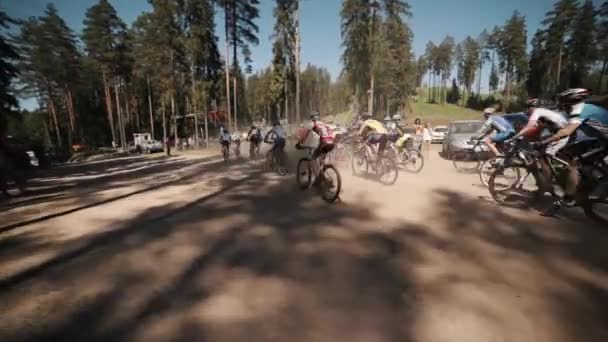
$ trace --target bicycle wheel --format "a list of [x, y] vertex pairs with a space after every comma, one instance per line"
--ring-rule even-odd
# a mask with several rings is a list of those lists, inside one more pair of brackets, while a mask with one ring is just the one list
[[358, 176], [362, 176], [367, 174], [368, 172], [369, 165], [364, 153], [359, 152], [355, 152], [352, 157], [351, 162], [351, 166], [353, 173], [353, 175]]
[[393, 185], [396, 181], [398, 177], [398, 168], [395, 162], [391, 159], [387, 157], [382, 157], [380, 161], [377, 166], [377, 172], [378, 178], [381, 183], [385, 185]]
[[530, 170], [522, 165], [510, 165], [503, 167], [497, 167], [492, 173], [488, 181], [489, 192], [494, 200], [501, 205], [520, 208], [524, 208], [528, 207], [538, 199], [541, 193], [541, 180], [536, 171]]
[[335, 202], [339, 197], [341, 189], [341, 177], [336, 167], [330, 164], [328, 164], [323, 166], [321, 173], [321, 177], [320, 186], [322, 198], [326, 201], [330, 203]]
[[580, 203], [586, 215], [597, 222], [605, 225], [608, 224], [608, 179], [605, 178], [592, 187], [587, 188], [583, 187], [583, 189], [579, 195], [580, 197]]
[[504, 157], [495, 157], [484, 161], [480, 164], [479, 171], [480, 180], [482, 184], [486, 187], [488, 187], [490, 177], [498, 165], [502, 164], [504, 161]]
[[285, 157], [283, 156], [279, 156], [281, 157], [275, 157], [274, 163], [277, 173], [281, 176], [285, 176], [288, 172], [288, 170], [286, 166], [285, 165]]
[[297, 167], [297, 173], [296, 178], [298, 185], [301, 189], [307, 189], [311, 186], [312, 180], [312, 169], [311, 160], [307, 158], [303, 158], [299, 160]]
[[480, 163], [479, 158], [475, 152], [470, 150], [465, 150], [456, 152], [452, 155], [454, 167], [459, 171], [467, 173], [471, 173], [475, 172], [479, 169]]
[[225, 162], [228, 161], [229, 157], [229, 153], [228, 148], [224, 146], [222, 151], [223, 153], [223, 157]]
[[420, 172], [424, 166], [424, 158], [421, 152], [417, 151], [404, 151], [403, 153], [408, 155], [403, 155], [402, 158], [405, 168], [406, 172], [416, 173]]
[[263, 170], [267, 172], [272, 171], [274, 166], [274, 162], [272, 154], [272, 150], [270, 150], [266, 153], [265, 158], [263, 165]]

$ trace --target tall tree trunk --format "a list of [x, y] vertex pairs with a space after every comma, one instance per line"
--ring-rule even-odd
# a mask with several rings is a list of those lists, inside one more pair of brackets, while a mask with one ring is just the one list
[[283, 118], [289, 122], [289, 117], [288, 119], [289, 111], [289, 105], [288, 96], [289, 98], [288, 89], [287, 71], [287, 67], [285, 65], [284, 70], [285, 68], [284, 75], [285, 73], [284, 84], [284, 98], [285, 114], [285, 118]]
[[226, 99], [227, 113], [228, 127], [231, 127], [231, 120], [232, 122], [231, 113], [231, 107], [230, 84], [230, 62], [229, 64], [230, 57], [228, 33], [228, 23], [226, 18], [226, 52], [225, 71], [226, 77], [225, 75], [226, 81]]
[[69, 95], [69, 89], [66, 87], [64, 87], [63, 94], [64, 103], [68, 114], [69, 125], [68, 134], [68, 142], [69, 146], [72, 146], [72, 135], [75, 131], [75, 123], [74, 114], [73, 110], [74, 110], [72, 103], [71, 98]]
[[198, 115], [196, 101], [196, 89], [195, 70], [194, 63], [192, 63], [191, 68], [191, 83], [192, 99], [191, 103], [192, 107], [192, 111], [194, 114], [194, 121], [195, 145], [197, 149], [199, 147], [198, 130]]
[[59, 129], [57, 114], [56, 107], [54, 101], [52, 97], [52, 93], [49, 88], [49, 104], [51, 115], [51, 116], [55, 130], [58, 148], [62, 149], [62, 144], [60, 128]]
[[556, 81], [556, 90], [559, 90], [560, 88], [560, 81], [562, 62], [563, 44], [564, 43], [560, 44], [558, 60], [557, 68]]
[[427, 94], [427, 102], [431, 103], [431, 83], [432, 73], [430, 70], [428, 73]]
[[234, 117], [234, 131], [237, 131], [238, 124], [238, 120], [237, 115], [238, 115], [237, 104], [237, 95], [236, 97], [237, 91], [237, 81], [236, 70], [235, 73], [235, 77], [233, 77], [233, 99], [234, 103], [233, 107]]
[[204, 116], [205, 142], [205, 147], [207, 148], [209, 145], [208, 123], [208, 110], [207, 105], [205, 102], [203, 109], [204, 107]]
[[148, 100], [149, 110], [149, 115], [150, 125], [151, 135], [154, 140], [155, 138], [154, 125], [153, 110], [152, 99], [150, 83], [149, 75], [146, 75], [147, 81]]
[[135, 117], [136, 123], [136, 131], [139, 132], [141, 128], [140, 121], [140, 99], [135, 97], [133, 94], [132, 100], [134, 108]]
[[119, 93], [120, 91], [120, 87], [118, 79], [117, 78], [115, 85], [115, 97], [117, 114], [120, 138], [120, 143], [123, 150], [126, 148], [124, 141], [124, 122], [120, 104], [120, 97]]
[[480, 99], [481, 99], [481, 78], [483, 65], [483, 61], [481, 61], [479, 67], [478, 84], [477, 94]]
[[177, 118], [175, 110], [175, 94], [173, 90], [171, 97], [171, 112], [173, 120], [174, 136], [174, 140], [177, 145], [178, 139], [178, 133], [177, 122]]
[[603, 90], [603, 78], [605, 74], [607, 68], [608, 60], [608, 56], [604, 56], [604, 57], [600, 74], [597, 86], [598, 94], [601, 94]]
[[296, 0], [295, 19], [295, 63], [296, 83], [295, 106], [295, 113], [296, 117], [295, 120], [296, 124], [301, 121], [300, 112], [300, 49], [300, 12], [300, 0]]
[[160, 100], [160, 109], [162, 117], [163, 127], [163, 143], [168, 146], [167, 135], [167, 120], [166, 116], [167, 112], [165, 109], [165, 97], [161, 95]]
[[116, 142], [116, 135], [114, 122], [112, 105], [111, 90], [110, 86], [108, 82], [108, 78], [107, 74], [104, 70], [102, 73], [102, 78], [104, 86], [105, 99], [106, 109], [110, 126], [112, 141], [114, 145]]

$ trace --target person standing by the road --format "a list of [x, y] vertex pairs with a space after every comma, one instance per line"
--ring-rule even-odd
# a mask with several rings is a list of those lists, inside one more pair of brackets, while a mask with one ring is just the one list
[[422, 141], [423, 145], [424, 153], [428, 159], [430, 156], [430, 149], [432, 138], [430, 125], [427, 123], [425, 123], [423, 128], [422, 131]]
[[414, 122], [415, 134], [417, 136], [421, 137], [423, 133], [423, 126], [422, 126], [420, 118], [416, 118]]

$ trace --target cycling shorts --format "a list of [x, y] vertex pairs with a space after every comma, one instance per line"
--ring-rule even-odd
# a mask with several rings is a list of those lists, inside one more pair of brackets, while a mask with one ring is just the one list
[[283, 139], [276, 139], [273, 141], [272, 148], [273, 150], [278, 149], [283, 149], [285, 146], [285, 140]]
[[368, 136], [367, 142], [370, 144], [379, 144], [384, 141], [385, 141], [386, 135], [381, 133], [373, 133]]
[[230, 145], [230, 141], [228, 140], [221, 140], [220, 143], [222, 146], [228, 146]]
[[502, 132], [498, 132], [490, 138], [493, 143], [501, 143], [507, 140], [512, 137], [515, 133], [516, 132], [510, 131], [506, 131]]

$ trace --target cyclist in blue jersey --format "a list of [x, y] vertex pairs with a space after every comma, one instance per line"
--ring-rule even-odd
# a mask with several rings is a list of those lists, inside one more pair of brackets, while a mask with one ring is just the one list
[[[516, 134], [516, 130], [510, 122], [501, 116], [497, 115], [494, 108], [486, 108], [484, 111], [484, 117], [486, 121], [481, 129], [482, 135], [472, 139], [479, 140], [483, 139], [484, 142], [488, 147], [496, 156], [501, 154], [495, 146], [495, 144], [504, 142]], [[495, 134], [491, 133], [495, 132]]]
[[[576, 142], [587, 141], [595, 143], [599, 140], [604, 144], [608, 144], [608, 108], [597, 104], [583, 102], [592, 94], [588, 89], [580, 88], [575, 88], [563, 92], [558, 95], [558, 102], [561, 109], [568, 113], [569, 119], [568, 124], [555, 134], [543, 140], [538, 144], [544, 146], [566, 137], [570, 137], [570, 142]], [[577, 162], [571, 162], [569, 169], [569, 176], [565, 191], [566, 195], [564, 199], [567, 204], [574, 203], [574, 198], [580, 179]], [[582, 149], [581, 153], [587, 152]]]
[[284, 153], [284, 149], [286, 141], [286, 133], [279, 121], [275, 121], [272, 128], [266, 135], [264, 138], [264, 142], [272, 145], [271, 149], [273, 154], [279, 159], [276, 160], [282, 160]]

